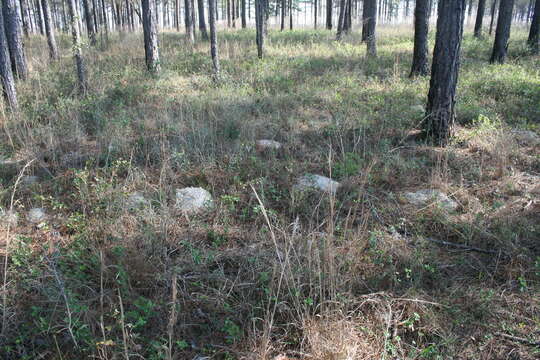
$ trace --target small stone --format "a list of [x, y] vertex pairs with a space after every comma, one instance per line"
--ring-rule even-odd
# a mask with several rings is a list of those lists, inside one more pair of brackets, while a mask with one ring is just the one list
[[28, 211], [27, 218], [28, 221], [35, 224], [39, 224], [47, 219], [47, 214], [46, 214], [44, 209], [42, 208], [33, 208]]
[[314, 189], [334, 195], [337, 191], [337, 190], [341, 185], [340, 183], [329, 178], [320, 175], [312, 174], [306, 174], [298, 179], [297, 183], [294, 188], [301, 191], [305, 191], [309, 189]]
[[414, 205], [421, 206], [425, 206], [431, 203], [435, 203], [439, 206], [448, 211], [452, 211], [457, 209], [458, 205], [456, 202], [451, 199], [445, 194], [438, 190], [427, 189], [423, 189], [415, 192], [408, 192], [404, 194], [404, 196], [408, 202]]
[[12, 228], [16, 227], [18, 223], [18, 219], [19, 217], [17, 213], [13, 211], [0, 209], [0, 225], [5, 226], [5, 227], [9, 226]]
[[23, 176], [20, 181], [22, 185], [26, 186], [30, 186], [37, 183], [39, 181], [39, 177], [37, 176]]
[[126, 203], [128, 210], [134, 210], [144, 208], [150, 206], [150, 204], [149, 200], [145, 198], [143, 194], [137, 191], [132, 193], [127, 197]]
[[540, 144], [540, 136], [535, 133], [536, 132], [525, 130], [513, 130], [512, 133], [517, 142], [522, 145], [527, 146], [535, 146], [539, 144]]
[[272, 150], [276, 151], [277, 150], [281, 149], [282, 145], [281, 143], [273, 140], [263, 139], [259, 140], [257, 140], [255, 144], [256, 149], [258, 152], [262, 152]]
[[176, 203], [175, 208], [185, 213], [197, 213], [209, 208], [213, 206], [213, 200], [211, 194], [206, 190], [202, 188], [198, 187], [189, 187], [185, 188], [176, 190]]

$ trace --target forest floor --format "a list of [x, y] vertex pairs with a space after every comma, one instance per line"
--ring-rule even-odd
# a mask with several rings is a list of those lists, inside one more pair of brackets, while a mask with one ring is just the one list
[[[492, 39], [475, 40], [469, 30], [465, 35], [458, 90], [456, 136], [447, 148], [432, 147], [409, 136], [421, 122], [430, 78], [408, 79], [414, 37], [409, 27], [380, 27], [377, 59], [367, 60], [357, 32], [336, 43], [331, 31], [270, 31], [264, 60], [257, 60], [253, 30], [219, 32], [222, 78], [213, 82], [207, 42], [199, 42], [192, 51], [182, 35], [168, 31], [160, 36], [162, 73], [154, 78], [145, 72], [142, 35], [114, 36], [108, 48], [85, 49], [90, 83], [89, 96], [82, 98], [76, 95], [74, 69], [67, 35], [59, 39], [64, 57], [57, 63], [48, 65], [45, 39], [34, 37], [27, 42], [31, 79], [18, 85], [21, 111], [4, 118], [1, 131], [0, 206], [19, 213], [18, 225], [2, 217], [0, 242], [3, 278], [1, 359], [336, 359], [538, 359], [540, 351], [540, 58], [527, 55], [524, 29], [513, 29], [507, 65], [488, 65]], [[200, 186], [211, 192], [216, 205], [203, 214], [184, 216], [173, 209], [176, 188]], [[296, 194], [293, 189], [298, 177], [307, 173], [330, 176], [343, 184], [335, 196], [315, 192]], [[403, 193], [423, 189], [439, 189], [459, 204], [451, 212], [436, 204], [410, 205]], [[284, 144], [280, 151], [260, 154], [254, 145], [256, 139], [274, 139]], [[30, 208], [44, 208], [47, 218], [36, 226], [25, 219]], [[150, 200], [138, 209], [126, 205], [134, 191]], [[29, 167], [7, 167], [8, 161]]]

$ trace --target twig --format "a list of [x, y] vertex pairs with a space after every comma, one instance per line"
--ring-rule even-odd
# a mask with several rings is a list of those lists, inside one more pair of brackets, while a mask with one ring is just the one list
[[172, 360], [173, 346], [174, 326], [177, 320], [176, 308], [177, 296], [177, 277], [175, 273], [172, 277], [172, 295], [171, 312], [169, 320], [168, 329], [169, 344], [168, 349], [168, 360]]
[[123, 343], [124, 356], [126, 360], [129, 360], [128, 346], [127, 343], [127, 333], [125, 325], [124, 316], [124, 312], [122, 299], [120, 289], [118, 289], [118, 295], [119, 299], [120, 309], [121, 319], [120, 317], [122, 329]]
[[488, 250], [470, 246], [444, 241], [431, 238], [425, 238], [426, 240], [439, 244], [458, 248], [462, 249], [466, 251], [473, 251], [488, 254], [497, 254], [498, 252], [499, 251]]
[[540, 345], [540, 341], [531, 341], [527, 339], [519, 337], [518, 337], [504, 333], [499, 332], [495, 332], [494, 335], [496, 335], [513, 341], [521, 343], [526, 345], [539, 347]]

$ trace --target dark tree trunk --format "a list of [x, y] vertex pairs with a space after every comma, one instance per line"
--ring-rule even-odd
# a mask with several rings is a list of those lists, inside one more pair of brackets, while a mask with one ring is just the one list
[[142, 0], [142, 16], [144, 40], [145, 54], [146, 65], [149, 72], [156, 73], [160, 71], [158, 36], [156, 21], [157, 22], [154, 4], [152, 0]]
[[75, 0], [68, 0], [69, 13], [70, 17], [70, 23], [72, 35], [73, 48], [73, 53], [77, 71], [79, 91], [84, 94], [86, 93], [88, 88], [87, 84], [86, 71], [82, 54], [82, 47], [80, 31], [79, 27], [78, 20], [77, 6]]
[[92, 0], [92, 14], [93, 16], [94, 30], [97, 35], [98, 29], [98, 24], [97, 9], [96, 0]]
[[352, 28], [352, 0], [347, 0], [347, 4], [346, 9], [344, 27], [344, 31], [347, 35], [349, 33]]
[[346, 0], [340, 0], [339, 6], [340, 10], [339, 14], [337, 32], [336, 38], [337, 40], [341, 40], [343, 31], [345, 17], [346, 7]]
[[184, 15], [186, 34], [188, 41], [192, 44], [196, 43], [195, 42], [194, 34], [193, 29], [193, 13], [191, 7], [191, 0], [185, 0], [184, 3]]
[[424, 123], [424, 131], [425, 135], [439, 145], [445, 146], [450, 138], [455, 120], [455, 95], [460, 63], [460, 50], [463, 31], [465, 0], [439, 0], [436, 38], [426, 112], [426, 119]]
[[11, 56], [12, 66], [13, 71], [18, 78], [24, 80], [27, 78], [28, 73], [26, 59], [23, 46], [22, 37], [22, 30], [20, 26], [19, 14], [16, 5], [15, 0], [3, 0], [3, 12], [5, 33], [7, 38], [9, 51]]
[[105, 4], [105, 0], [101, 0], [102, 7], [102, 11], [103, 23], [102, 28], [104, 29], [105, 35], [105, 43], [107, 46], [109, 38], [108, 35], [108, 25], [107, 10]]
[[58, 51], [55, 38], [54, 29], [52, 22], [48, 0], [41, 0], [42, 7], [44, 18], [44, 22], [47, 38], [50, 59], [54, 61], [58, 59]]
[[478, 38], [481, 38], [482, 24], [485, 11], [486, 0], [479, 0], [478, 5], [477, 13], [474, 30], [474, 36]]
[[428, 14], [429, 0], [416, 0], [416, 4], [414, 14], [414, 25], [415, 29], [414, 40], [414, 45], [413, 60], [410, 77], [419, 76], [426, 76], [428, 73], [428, 42], [427, 40], [429, 27]]
[[365, 38], [367, 45], [367, 57], [377, 57], [376, 40], [376, 32], [377, 10], [377, 0], [364, 0], [365, 11], [364, 13], [366, 16]]
[[209, 15], [210, 45], [210, 49], [213, 65], [214, 73], [216, 77], [219, 77], [220, 69], [219, 58], [218, 54], [217, 37], [216, 25], [215, 12], [216, 0], [209, 0]]
[[494, 21], [496, 10], [496, 8], [497, 0], [493, 0], [491, 8], [491, 18], [490, 23], [489, 34], [491, 37], [492, 33], [492, 32]]
[[205, 15], [204, 8], [204, 0], [197, 0], [198, 6], [198, 12], [199, 30], [201, 34], [202, 39], [204, 40], [208, 40], [208, 36], [206, 27], [205, 18], [204, 13]]
[[230, 28], [232, 23], [231, 18], [231, 5], [230, 1], [232, 0], [226, 0], [227, 14], [227, 27], [229, 27]]
[[236, 28], [236, 8], [235, 0], [231, 0], [231, 7], [232, 23], [232, 27], [235, 28]]
[[367, 3], [371, 0], [363, 0], [362, 17], [362, 26], [361, 41], [363, 42], [367, 40], [367, 23], [369, 8], [369, 4]]
[[85, 18], [87, 29], [87, 31], [91, 46], [96, 44], [96, 37], [93, 19], [92, 12], [91, 12], [88, 0], [82, 0], [84, 10]]
[[246, 0], [241, 0], [241, 25], [244, 30], [247, 26], [246, 15]]
[[499, 13], [497, 24], [495, 39], [492, 54], [490, 60], [491, 63], [504, 63], [506, 57], [508, 45], [508, 41], [510, 36], [510, 32], [514, 2], [514, 0], [500, 0]]
[[[292, 30], [293, 30], [293, 15], [294, 14], [293, 7], [293, 1], [291, 0], [289, 0], [289, 29]], [[266, 1], [268, 0], [264, 0]]]
[[406, 0], [405, 7], [405, 18], [408, 18], [409, 16], [409, 8], [410, 0]]
[[528, 39], [528, 45], [531, 49], [534, 54], [538, 54], [540, 47], [540, 0], [536, 0], [533, 13], [531, 25], [529, 34]]
[[176, 31], [180, 31], [180, 27], [179, 12], [179, 0], [175, 0], [174, 5], [174, 25], [176, 29]]
[[327, 30], [331, 30], [332, 28], [332, 21], [333, 5], [333, 1], [331, 0], [326, 0], [326, 28]]
[[[13, 76], [10, 57], [6, 34], [4, 31], [0, 31], [0, 77], [2, 84], [3, 90], [3, 94], [9, 108], [15, 111], [18, 107], [17, 94], [16, 95], [15, 81]], [[2, 7], [0, 7], [0, 29], [4, 29], [4, 20], [3, 11]]]
[[41, 7], [39, 1], [40, 0], [35, 0], [35, 7], [36, 11], [34, 13], [36, 18], [36, 22], [38, 23], [39, 30], [41, 35], [44, 35], [45, 33], [44, 27], [42, 14]]
[[288, 0], [280, 0], [281, 2], [281, 14], [280, 29], [282, 32], [285, 28], [285, 20], [287, 4], [286, 1]]
[[266, 16], [264, 15], [265, 9], [265, 3], [264, 5], [265, 0], [255, 0], [255, 9], [256, 31], [256, 39], [258, 59], [262, 59], [264, 52], [264, 46], [265, 28], [264, 24]]
[[28, 15], [26, 7], [26, 4], [24, 0], [20, 0], [19, 3], [19, 7], [20, 7], [23, 33], [26, 39], [29, 35], [29, 19], [27, 15]]

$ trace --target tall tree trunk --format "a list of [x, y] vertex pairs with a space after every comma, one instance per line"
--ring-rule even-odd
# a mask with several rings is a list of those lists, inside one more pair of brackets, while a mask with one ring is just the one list
[[105, 4], [105, 0], [101, 0], [102, 6], [103, 25], [102, 28], [104, 29], [105, 35], [105, 45], [108, 45], [109, 37], [108, 20], [107, 13], [107, 9]]
[[229, 3], [233, 0], [226, 0], [226, 4], [227, 10], [226, 8], [227, 14], [226, 13], [227, 19], [227, 27], [230, 28], [232, 24], [231, 13], [231, 3]]
[[409, 16], [409, 8], [410, 0], [406, 0], [405, 7], [405, 18], [408, 18]]
[[332, 23], [333, 1], [331, 0], [326, 0], [326, 28], [327, 30], [331, 30], [332, 28]]
[[363, 0], [362, 15], [362, 26], [361, 41], [363, 42], [367, 40], [367, 23], [369, 8], [369, 1], [371, 0]]
[[463, 31], [465, 0], [439, 0], [436, 38], [426, 112], [426, 119], [424, 123], [424, 131], [425, 135], [439, 145], [445, 146], [450, 138], [455, 120], [455, 96], [460, 64], [460, 51]]
[[514, 0], [500, 0], [499, 13], [494, 44], [492, 54], [490, 60], [491, 63], [504, 63], [506, 57], [511, 25], [513, 8], [514, 4]]
[[314, 29], [317, 29], [318, 25], [318, 0], [314, 0]]
[[429, 0], [416, 0], [416, 4], [414, 14], [414, 25], [415, 29], [414, 40], [414, 45], [413, 60], [410, 77], [418, 76], [419, 75], [424, 76], [428, 74], [428, 42], [427, 40], [429, 27], [428, 14]]
[[231, 0], [231, 7], [232, 23], [232, 27], [235, 28], [236, 28], [236, 7], [235, 9], [236, 3], [235, 5], [236, 1], [235, 0]]
[[478, 5], [477, 13], [474, 30], [474, 36], [478, 38], [481, 38], [482, 24], [485, 11], [486, 0], [479, 0]]
[[287, 4], [287, 0], [279, 0], [277, 1], [281, 1], [281, 14], [280, 25], [280, 29], [282, 32], [285, 28], [285, 20]]
[[55, 38], [54, 29], [52, 22], [48, 0], [41, 0], [41, 2], [44, 18], [44, 22], [46, 33], [50, 59], [54, 61], [58, 59], [58, 51]]
[[34, 12], [41, 36], [42, 35], [46, 34], [45, 33], [44, 27], [42, 14], [41, 7], [39, 1], [40, 0], [35, 0], [35, 12]]
[[340, 10], [339, 14], [337, 32], [336, 38], [337, 40], [341, 40], [342, 36], [345, 18], [346, 6], [346, 0], [340, 0], [339, 6]]
[[534, 54], [539, 54], [540, 44], [540, 0], [536, 0], [535, 3], [530, 30], [527, 42], [533, 53]]
[[15, 1], [16, 0], [2, 0], [3, 6], [4, 27], [8, 43], [8, 46], [11, 57], [13, 71], [18, 78], [24, 80], [27, 78], [28, 72], [26, 58], [24, 51], [22, 39], [22, 30], [20, 24], [19, 15]]
[[210, 46], [210, 50], [213, 64], [213, 68], [216, 78], [219, 77], [220, 72], [220, 68], [218, 52], [217, 39], [215, 12], [216, 0], [209, 0], [209, 14]]
[[367, 55], [369, 57], [377, 57], [376, 40], [376, 32], [377, 10], [377, 0], [364, 0], [364, 5], [367, 11], [366, 25], [366, 31]]
[[82, 52], [82, 47], [80, 31], [78, 20], [77, 6], [75, 0], [68, 0], [69, 13], [70, 17], [70, 23], [72, 35], [73, 48], [73, 54], [76, 66], [78, 79], [78, 83], [79, 91], [84, 94], [87, 92], [88, 88], [87, 82], [86, 71], [83, 57]]
[[246, 0], [241, 0], [241, 25], [244, 30], [247, 26], [246, 15]]
[[198, 16], [199, 24], [199, 30], [201, 34], [202, 39], [204, 40], [208, 40], [208, 36], [206, 26], [205, 19], [204, 4], [204, 0], [197, 0], [198, 6], [198, 12], [199, 18]]
[[496, 8], [497, 0], [493, 0], [491, 8], [491, 18], [490, 23], [489, 34], [491, 37], [492, 33], [493, 27], [496, 10]]
[[293, 13], [294, 15], [293, 6], [293, 1], [291, 0], [289, 0], [289, 29], [292, 30], [293, 30]]
[[142, 16], [144, 40], [145, 54], [146, 65], [149, 72], [156, 73], [160, 71], [158, 39], [156, 12], [156, 9], [152, 0], [142, 0]]
[[23, 32], [25, 38], [28, 38], [29, 34], [29, 19], [27, 15], [27, 13], [26, 4], [24, 0], [20, 0], [19, 2], [19, 6], [21, 11], [21, 16]]
[[[18, 107], [17, 95], [15, 86], [15, 82], [12, 70], [7, 38], [4, 31], [0, 31], [0, 79], [2, 83], [3, 90], [3, 94], [9, 108], [15, 111]], [[3, 10], [0, 6], [0, 29], [3, 30], [4, 28], [4, 21]]]
[[255, 9], [256, 31], [256, 39], [258, 59], [262, 59], [264, 52], [264, 42], [265, 32], [264, 28], [265, 16], [264, 11], [265, 13], [265, 3], [264, 5], [265, 0], [255, 0]]
[[188, 40], [190, 44], [194, 44], [195, 42], [194, 34], [193, 29], [193, 20], [191, 6], [191, 0], [185, 0], [184, 3], [184, 15], [186, 34]]
[[91, 12], [88, 0], [82, 0], [84, 10], [85, 18], [87, 29], [87, 31], [91, 46], [96, 44], [96, 38], [92, 12]]

